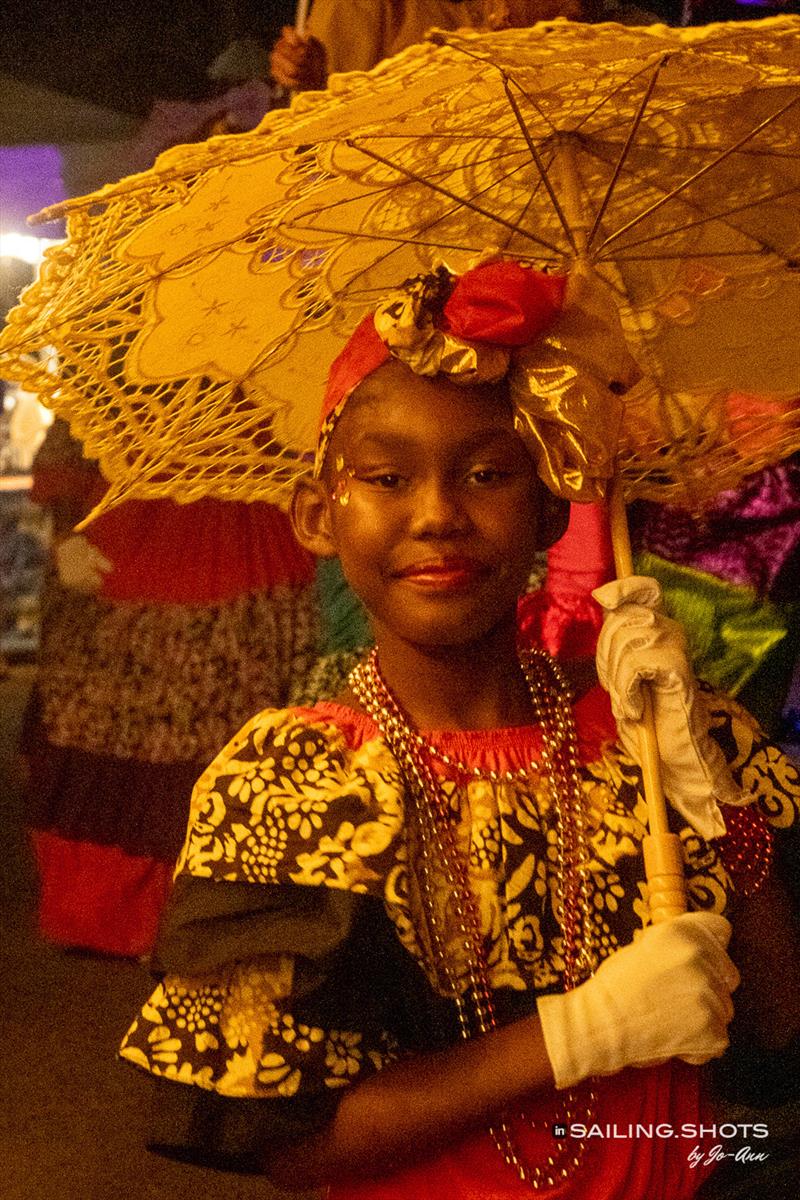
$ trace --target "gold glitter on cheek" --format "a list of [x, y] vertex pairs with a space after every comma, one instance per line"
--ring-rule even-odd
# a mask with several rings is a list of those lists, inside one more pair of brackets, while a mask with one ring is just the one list
[[342, 456], [338, 455], [336, 459], [336, 470], [340, 474], [331, 493], [331, 499], [343, 507], [348, 506], [350, 499], [350, 480], [354, 477], [354, 472], [352, 468], [345, 469], [345, 464]]

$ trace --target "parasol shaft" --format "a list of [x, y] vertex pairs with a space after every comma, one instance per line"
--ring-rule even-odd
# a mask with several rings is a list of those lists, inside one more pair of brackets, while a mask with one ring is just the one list
[[[650, 687], [645, 684], [643, 688], [643, 714], [640, 729], [640, 757], [650, 833], [644, 840], [643, 849], [646, 875], [649, 887], [649, 903], [651, 919], [655, 925], [687, 911], [682, 845], [678, 836], [669, 832], [666, 803], [661, 780], [660, 759]], [[618, 579], [635, 574], [626, 512], [620, 477], [616, 476], [609, 497], [609, 511], [615, 566]]]
[[298, 0], [295, 15], [295, 30], [299, 35], [304, 36], [306, 23], [309, 9], [309, 0]]
[[[645, 870], [649, 888], [649, 904], [651, 920], [655, 925], [687, 911], [682, 848], [679, 837], [669, 832], [666, 803], [661, 778], [660, 762], [651, 691], [648, 685], [642, 687], [643, 713], [640, 728], [640, 758], [650, 834], [643, 841]], [[572, 137], [565, 135], [558, 139], [553, 165], [560, 178], [562, 208], [572, 231], [577, 261], [589, 266], [590, 253], [589, 248], [588, 207], [583, 200], [580, 179], [575, 159], [575, 143]], [[616, 572], [619, 579], [635, 574], [621, 480], [618, 474], [613, 481], [609, 499], [609, 513]]]

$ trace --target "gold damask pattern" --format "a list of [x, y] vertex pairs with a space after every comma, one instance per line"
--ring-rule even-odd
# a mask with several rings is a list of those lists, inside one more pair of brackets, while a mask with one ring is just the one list
[[[193, 795], [190, 827], [178, 870], [208, 880], [319, 886], [365, 894], [382, 901], [401, 942], [437, 987], [419, 931], [425, 928], [414, 882], [408, 871], [405, 801], [397, 762], [377, 735], [352, 750], [335, 722], [310, 710], [264, 711], [251, 720], [201, 777]], [[387, 1036], [368, 1037], [359, 1029], [326, 1029], [302, 1023], [292, 1013], [293, 958], [267, 955], [209, 979], [164, 978], [127, 1036], [122, 1057], [152, 1072], [233, 1096], [291, 1096], [304, 1087], [339, 1088], [366, 1070], [377, 1070], [396, 1052]], [[534, 777], [530, 785], [474, 779], [463, 785], [445, 782], [482, 924], [492, 987], [520, 992], [562, 987], [561, 931], [555, 917], [557, 856], [555, 818], [546, 788]], [[591, 880], [596, 939], [601, 958], [628, 942], [647, 917], [647, 889], [640, 856], [646, 816], [639, 769], [621, 753], [611, 749], [581, 770], [590, 826]], [[789, 826], [800, 814], [800, 774], [733, 703], [715, 697], [712, 718], [716, 735], [747, 795], [776, 827]], [[695, 907], [724, 912], [733, 885], [715, 844], [702, 841], [689, 827], [678, 828], [684, 849], [690, 896]], [[463, 979], [462, 940], [452, 927], [447, 938], [452, 958]], [[452, 907], [447, 882], [441, 878], [435, 893], [446, 922]]]
[[388, 1040], [368, 1047], [359, 1031], [327, 1030], [300, 1022], [280, 1005], [290, 995], [293, 972], [293, 960], [285, 956], [265, 957], [242, 964], [212, 979], [167, 977], [150, 998], [127, 1036], [121, 1052], [124, 1059], [158, 1076], [193, 1085], [231, 1097], [289, 1097], [297, 1094], [304, 1076], [330, 1089], [345, 1086], [364, 1069], [379, 1070], [395, 1053]]

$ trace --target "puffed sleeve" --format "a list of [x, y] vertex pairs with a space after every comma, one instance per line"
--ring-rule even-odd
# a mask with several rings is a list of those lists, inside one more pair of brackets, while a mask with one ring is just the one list
[[741, 790], [741, 804], [722, 806], [727, 835], [719, 841], [720, 856], [737, 892], [745, 897], [758, 891], [773, 867], [776, 839], [797, 828], [800, 823], [800, 766], [767, 736], [756, 720], [732, 698], [704, 686], [699, 693], [707, 713], [710, 731], [724, 753], [734, 779]]
[[381, 1067], [397, 1053], [396, 1016], [389, 999], [408, 990], [406, 975], [417, 970], [399, 943], [382, 901], [385, 874], [394, 857], [400, 824], [399, 785], [379, 747], [367, 746], [351, 753], [338, 730], [288, 713], [262, 713], [243, 729], [197, 782], [185, 846], [153, 959], [159, 983], [128, 1032], [120, 1052], [125, 1061], [149, 1073], [159, 1084], [160, 1127], [151, 1138], [154, 1148], [195, 1161], [252, 1169], [265, 1148], [302, 1136], [331, 1118], [342, 1088]]
[[381, 904], [374, 898], [320, 888], [218, 883], [189, 878], [178, 880], [160, 936], [153, 965], [162, 980], [129, 1031], [121, 1051], [123, 1059], [149, 1072], [159, 1083], [151, 1146], [174, 1156], [231, 1168], [254, 1169], [265, 1146], [275, 1146], [307, 1135], [332, 1117], [342, 1088], [388, 1063], [396, 1054], [395, 1020], [388, 999], [407, 986], [402, 977], [415, 969], [397, 941]]

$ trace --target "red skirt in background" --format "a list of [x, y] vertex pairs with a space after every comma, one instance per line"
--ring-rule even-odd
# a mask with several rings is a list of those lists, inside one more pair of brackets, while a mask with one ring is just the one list
[[[39, 674], [22, 741], [31, 769], [30, 824], [40, 879], [39, 928], [49, 941], [118, 955], [140, 956], [150, 951], [183, 838], [192, 786], [203, 769], [249, 717], [264, 707], [284, 705], [311, 665], [318, 645], [313, 560], [296, 543], [286, 516], [270, 505], [204, 500], [185, 506], [166, 501], [130, 501], [96, 519], [83, 534], [114, 564], [98, 594], [88, 595], [51, 581], [44, 596]], [[47, 481], [39, 481], [39, 498], [47, 503]], [[95, 502], [104, 486], [100, 481], [86, 502]]]

